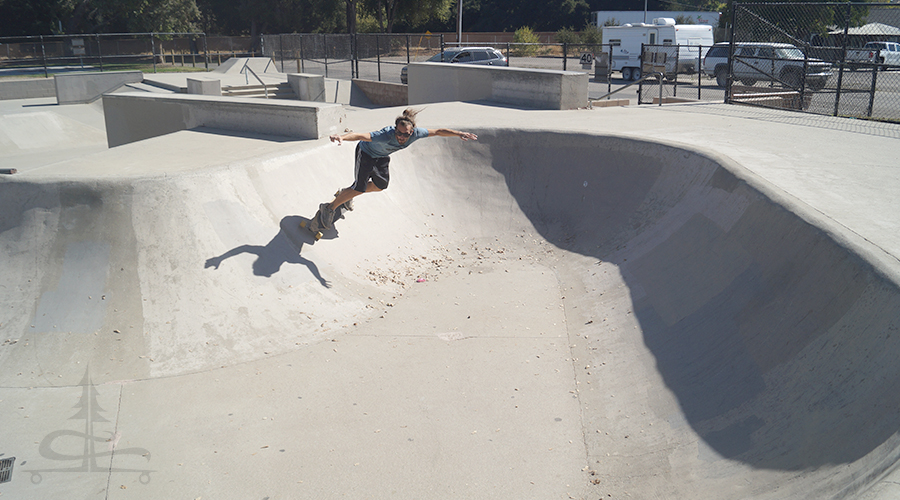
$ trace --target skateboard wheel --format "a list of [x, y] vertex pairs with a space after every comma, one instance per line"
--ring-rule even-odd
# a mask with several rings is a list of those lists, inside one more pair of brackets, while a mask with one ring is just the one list
[[322, 232], [318, 232], [315, 234], [315, 238], [317, 241], [319, 240], [323, 237], [323, 233]]

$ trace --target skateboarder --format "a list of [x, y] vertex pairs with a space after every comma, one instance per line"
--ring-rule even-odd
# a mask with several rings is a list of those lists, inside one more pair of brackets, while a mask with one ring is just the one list
[[330, 136], [330, 140], [340, 145], [344, 141], [359, 141], [356, 148], [355, 167], [356, 180], [353, 185], [338, 192], [332, 202], [320, 204], [321, 223], [326, 229], [331, 227], [335, 211], [340, 205], [350, 202], [354, 197], [369, 192], [381, 191], [388, 187], [389, 179], [389, 155], [407, 147], [418, 139], [437, 136], [442, 137], [456, 136], [463, 140], [478, 140], [474, 133], [462, 132], [445, 128], [427, 129], [416, 126], [416, 116], [419, 110], [406, 109], [401, 116], [397, 117], [394, 126], [389, 126], [377, 131], [366, 133], [351, 132], [342, 135], [336, 134]]

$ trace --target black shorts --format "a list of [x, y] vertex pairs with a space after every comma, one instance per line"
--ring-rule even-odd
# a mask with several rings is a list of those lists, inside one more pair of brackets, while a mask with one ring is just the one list
[[389, 182], [389, 157], [377, 158], [373, 158], [361, 150], [360, 144], [357, 144], [356, 150], [355, 171], [356, 182], [350, 187], [359, 192], [365, 192], [368, 181], [371, 180], [381, 190], [387, 189]]

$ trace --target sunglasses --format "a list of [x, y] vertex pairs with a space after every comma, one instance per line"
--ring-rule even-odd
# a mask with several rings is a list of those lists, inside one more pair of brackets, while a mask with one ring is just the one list
[[402, 138], [408, 138], [413, 134], [410, 132], [406, 132], [406, 133], [398, 131], [396, 131], [396, 136]]

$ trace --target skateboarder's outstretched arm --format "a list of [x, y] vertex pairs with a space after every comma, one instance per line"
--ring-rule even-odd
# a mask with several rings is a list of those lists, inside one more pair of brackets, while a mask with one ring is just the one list
[[456, 136], [463, 140], [477, 140], [477, 135], [472, 133], [457, 131], [452, 129], [442, 128], [437, 129], [428, 129], [428, 137], [451, 137]]
[[360, 141], [371, 142], [371, 133], [366, 133], [351, 132], [341, 135], [337, 134], [333, 134], [329, 137], [332, 142], [338, 142], [339, 146], [344, 141]]

